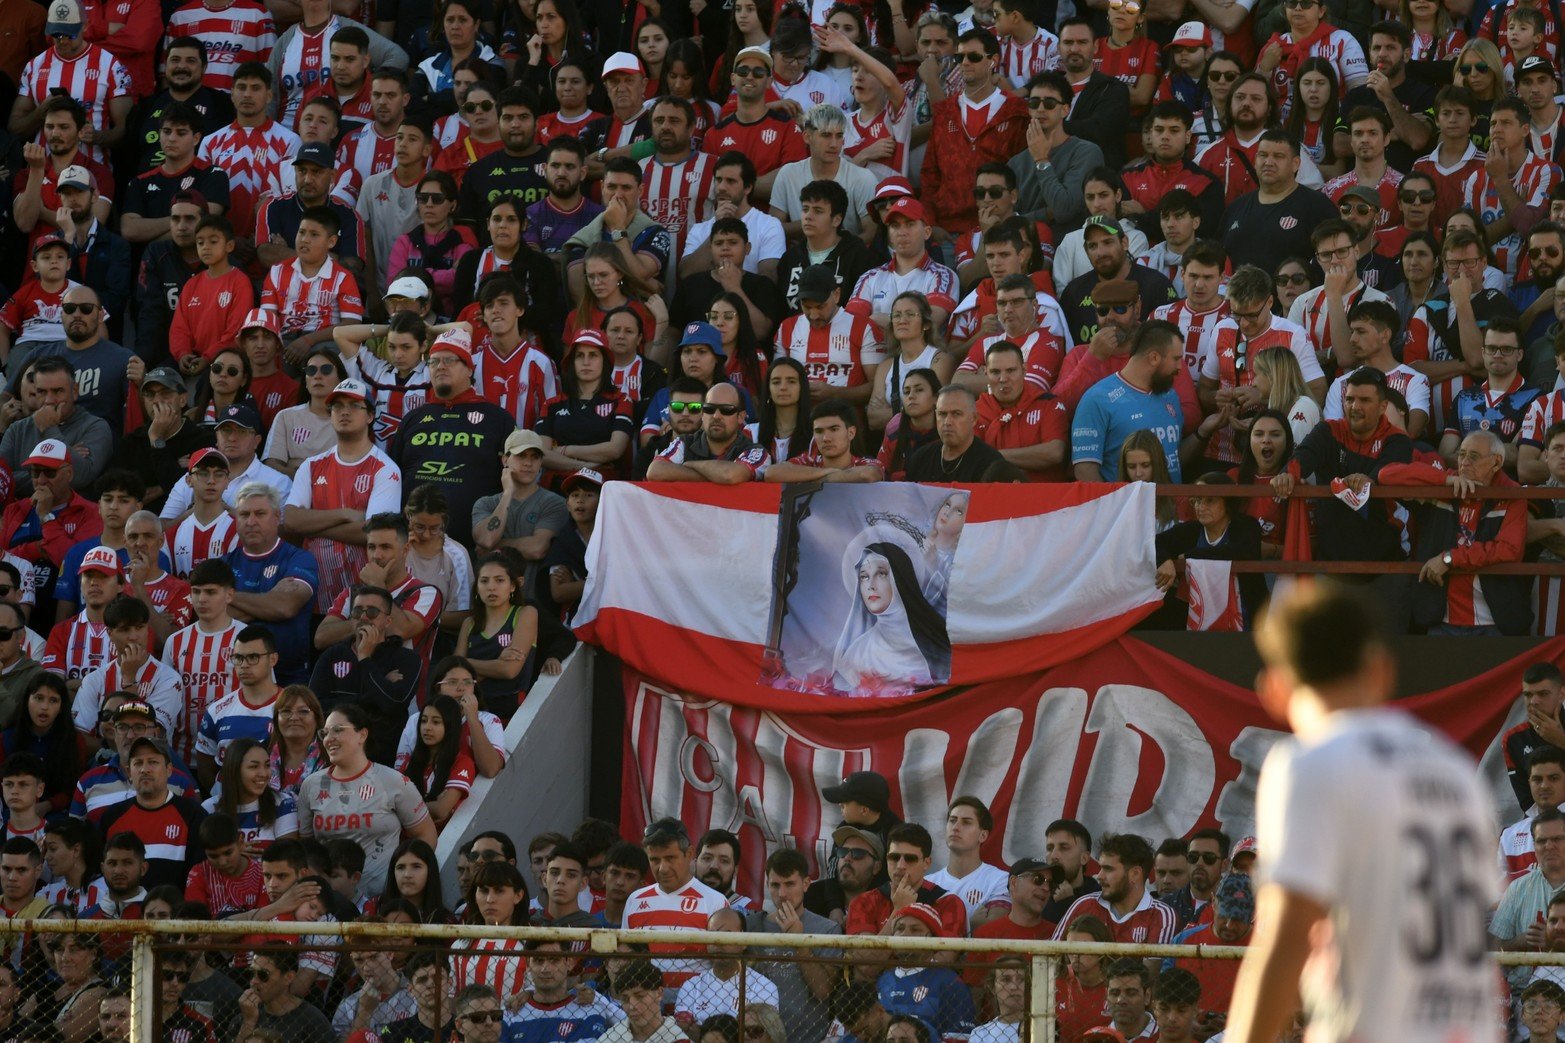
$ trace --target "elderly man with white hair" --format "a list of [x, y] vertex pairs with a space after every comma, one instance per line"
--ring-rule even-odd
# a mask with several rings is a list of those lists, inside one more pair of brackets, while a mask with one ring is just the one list
[[264, 482], [247, 482], [235, 493], [234, 512], [239, 545], [224, 558], [237, 578], [230, 614], [238, 620], [263, 624], [273, 635], [278, 657], [275, 672], [278, 684], [307, 683], [312, 598], [319, 583], [316, 559], [308, 551], [280, 539], [283, 498], [281, 492]]
[[844, 153], [847, 119], [841, 108], [829, 103], [821, 103], [807, 110], [802, 121], [804, 139], [809, 155], [804, 159], [785, 164], [778, 169], [770, 198], [770, 213], [784, 224], [785, 233], [790, 239], [802, 237], [800, 191], [810, 183], [823, 180], [838, 182], [847, 193], [849, 204], [842, 228], [843, 234], [861, 234], [870, 203], [878, 187], [875, 175], [847, 159]]
[[1424, 561], [1413, 596], [1414, 624], [1439, 635], [1527, 635], [1532, 622], [1531, 577], [1485, 575], [1474, 572], [1488, 565], [1520, 561], [1526, 543], [1528, 510], [1526, 500], [1491, 498], [1485, 494], [1496, 488], [1517, 487], [1505, 473], [1506, 443], [1496, 432], [1481, 428], [1463, 436], [1455, 453], [1456, 471], [1425, 463], [1390, 464], [1380, 470], [1379, 481], [1389, 486], [1429, 485], [1449, 487], [1452, 497], [1408, 504], [1417, 514], [1415, 559]]

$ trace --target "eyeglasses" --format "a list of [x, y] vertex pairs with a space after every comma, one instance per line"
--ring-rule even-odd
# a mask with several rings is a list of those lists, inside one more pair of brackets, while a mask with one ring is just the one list
[[268, 982], [272, 976], [272, 972], [265, 969], [255, 968], [250, 969], [250, 977], [255, 981], [263, 983]]
[[1339, 258], [1345, 258], [1351, 256], [1355, 248], [1352, 244], [1329, 250], [1322, 249], [1317, 251], [1317, 258], [1323, 262]]
[[1400, 202], [1407, 204], [1421, 203], [1426, 204], [1434, 202], [1436, 198], [1436, 192], [1432, 190], [1406, 190], [1398, 193], [1398, 198]]
[[1491, 70], [1487, 62], [1480, 61], [1470, 64], [1459, 66], [1458, 71], [1463, 75], [1470, 75], [1474, 73], [1487, 73]]
[[669, 413], [677, 415], [686, 413], [697, 414], [701, 413], [703, 408], [703, 404], [699, 402], [672, 402], [668, 404]]
[[498, 1010], [472, 1011], [461, 1016], [465, 1020], [476, 1025], [501, 1022], [503, 1018], [502, 1012]]
[[1131, 309], [1132, 305], [1120, 305], [1118, 306], [1098, 306], [1095, 308], [1097, 315], [1101, 318], [1106, 317], [1111, 314], [1121, 316], [1128, 314]]
[[313, 710], [306, 704], [301, 703], [276, 711], [276, 716], [287, 718], [310, 717], [315, 715]]
[[317, 733], [317, 739], [324, 742], [327, 738], [339, 736], [347, 732], [356, 730], [346, 724], [333, 727], [320, 729]]
[[1004, 186], [992, 186], [988, 187], [977, 187], [973, 190], [975, 199], [979, 200], [992, 199], [998, 200], [1003, 197], [1007, 190]]
[[1196, 852], [1192, 851], [1187, 853], [1187, 859], [1190, 864], [1194, 865], [1198, 863], [1210, 866], [1218, 864], [1221, 860], [1221, 856], [1215, 853], [1207, 852]]
[[1250, 322], [1256, 321], [1263, 315], [1267, 313], [1268, 309], [1264, 305], [1252, 311], [1246, 312], [1241, 312], [1235, 309], [1231, 309], [1231, 313], [1232, 317], [1239, 321]]
[[914, 853], [888, 853], [885, 860], [889, 863], [914, 863], [920, 861], [924, 856]]
[[335, 366], [329, 363], [323, 363], [314, 365], [308, 365], [303, 368], [303, 372], [306, 376], [327, 375], [335, 374], [337, 370]]
[[1536, 247], [1528, 249], [1528, 257], [1535, 259], [1542, 257], [1557, 258], [1561, 255], [1559, 248], [1551, 248]]
[[63, 303], [61, 306], [62, 313], [67, 315], [76, 314], [90, 314], [98, 310], [99, 305], [91, 303]]
[[1511, 355], [1520, 353], [1521, 347], [1513, 345], [1499, 346], [1485, 344], [1482, 348], [1483, 353], [1487, 355], [1501, 355], [1499, 356]]
[[481, 100], [477, 101], [467, 101], [462, 107], [464, 113], [469, 115], [480, 112], [488, 112], [494, 109], [494, 102], [489, 100]]
[[1046, 97], [1030, 96], [1027, 100], [1027, 105], [1029, 109], [1035, 109], [1042, 108], [1047, 111], [1052, 111], [1066, 104], [1065, 102], [1053, 97]]
[[1283, 6], [1288, 9], [1294, 10], [1303, 9], [1314, 5], [1317, 0], [1284, 0]]
[[726, 404], [704, 404], [701, 409], [702, 413], [708, 415], [715, 414], [719, 414], [726, 417], [731, 417], [737, 414], [741, 411], [741, 407], [736, 405]]
[[1353, 213], [1361, 216], [1377, 212], [1379, 208], [1363, 203], [1344, 202], [1339, 205], [1339, 212], [1346, 214]]
[[1483, 266], [1485, 262], [1483, 258], [1446, 258], [1443, 262], [1444, 267], [1448, 270], [1457, 270], [1463, 268], [1477, 268]]
[[862, 849], [852, 849], [838, 846], [833, 848], [833, 857], [837, 860], [860, 861], [874, 859], [872, 852]]
[[164, 981], [171, 981], [181, 983], [188, 983], [191, 976], [189, 970], [178, 970], [166, 967], [161, 970], [161, 976]]
[[741, 66], [733, 69], [733, 75], [742, 78], [748, 78], [763, 79], [767, 77], [771, 74], [769, 70], [761, 66]]
[[1209, 82], [1213, 82], [1224, 83], [1236, 81], [1241, 74], [1239, 71], [1224, 71], [1210, 70], [1207, 77]]
[[238, 366], [220, 366], [214, 365], [210, 367], [210, 372], [214, 375], [229, 377], [238, 377], [242, 375], [243, 369]]
[[409, 523], [409, 530], [410, 534], [422, 536], [433, 535], [441, 533], [444, 529], [444, 523], [437, 523], [430, 525], [419, 523]]
[[990, 56], [981, 50], [979, 51], [964, 51], [959, 53], [959, 57], [964, 62], [972, 64], [977, 64], [988, 60]]
[[476, 680], [471, 678], [445, 677], [439, 682], [438, 686], [442, 688], [452, 687], [450, 688], [468, 689], [476, 687]]
[[154, 725], [145, 721], [134, 721], [130, 722], [122, 722], [114, 724], [114, 730], [119, 733], [133, 735], [149, 734], [153, 731]]
[[1310, 283], [1310, 276], [1306, 273], [1301, 272], [1289, 275], [1279, 274], [1276, 278], [1277, 285], [1282, 286], [1296, 285], [1301, 286], [1308, 286]]
[[432, 356], [427, 359], [427, 365], [431, 368], [442, 368], [458, 364], [463, 361], [455, 356], [444, 354]]
[[233, 652], [230, 657], [233, 663], [239, 665], [256, 665], [272, 653], [243, 653]]
[[384, 614], [384, 610], [376, 606], [365, 605], [353, 608], [350, 613], [351, 618], [377, 619]]
[[441, 193], [416, 193], [416, 202], [420, 204], [438, 204], [446, 202], [448, 197]]

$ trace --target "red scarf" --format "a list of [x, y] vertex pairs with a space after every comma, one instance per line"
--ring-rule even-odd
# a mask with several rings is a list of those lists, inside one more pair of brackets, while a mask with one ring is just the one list
[[1303, 40], [1290, 43], [1283, 39], [1283, 33], [1275, 34], [1268, 42], [1267, 47], [1276, 42], [1282, 50], [1282, 60], [1273, 75], [1280, 85], [1285, 86], [1297, 78], [1299, 67], [1310, 54], [1314, 45], [1327, 37], [1334, 31], [1335, 27], [1324, 19], [1311, 34]]

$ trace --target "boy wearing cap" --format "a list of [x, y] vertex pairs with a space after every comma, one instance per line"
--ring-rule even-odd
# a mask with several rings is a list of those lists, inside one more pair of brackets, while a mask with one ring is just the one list
[[254, 305], [254, 287], [248, 275], [232, 265], [231, 258], [236, 244], [233, 228], [226, 218], [210, 214], [198, 221], [196, 232], [196, 253], [205, 270], [190, 279], [182, 288], [168, 333], [170, 353], [182, 372], [193, 375], [205, 366], [185, 360], [193, 355], [208, 364], [218, 352], [233, 346], [241, 332], [241, 322]]
[[867, 316], [856, 315], [838, 306], [844, 293], [831, 266], [818, 264], [806, 269], [799, 275], [798, 296], [801, 314], [789, 317], [780, 325], [776, 341], [778, 352], [800, 361], [808, 372], [812, 396], [844, 399], [859, 407], [868, 403], [872, 389], [869, 378], [884, 357], [879, 332]]
[[335, 448], [303, 460], [295, 474], [285, 508], [284, 527], [291, 538], [304, 537], [303, 546], [316, 557], [321, 581], [316, 593], [317, 611], [325, 611], [350, 584], [366, 563], [363, 523], [367, 517], [400, 510], [402, 499], [401, 471], [369, 436], [374, 412], [368, 387], [358, 380], [342, 380], [326, 399], [331, 423], [338, 442]]
[[79, 0], [50, 0], [44, 34], [53, 44], [28, 62], [18, 83], [18, 96], [10, 113], [8, 130], [19, 138], [31, 138], [38, 130], [43, 119], [39, 109], [59, 90], [86, 109], [93, 132], [92, 142], [85, 152], [98, 162], [107, 162], [107, 149], [122, 141], [136, 94], [126, 67], [101, 44], [88, 42], [84, 37], [84, 16]]
[[225, 497], [231, 486], [230, 465], [226, 456], [215, 448], [206, 447], [191, 455], [189, 471], [180, 482], [188, 498], [190, 509], [176, 521], [166, 525], [166, 539], [173, 570], [177, 576], [187, 577], [197, 565], [209, 559], [222, 557], [232, 550], [236, 536]]
[[[50, 233], [38, 238], [33, 247], [30, 265], [32, 274], [0, 307], [0, 348], [9, 357], [13, 347], [55, 345], [63, 343], [65, 339], [61, 302], [65, 293], [80, 284], [70, 279], [70, 247], [61, 235]], [[15, 356], [10, 364], [18, 374], [26, 358], [26, 354]]]
[[901, 197], [884, 210], [883, 219], [892, 256], [887, 264], [869, 270], [862, 275], [844, 306], [849, 313], [867, 318], [881, 331], [889, 329], [891, 305], [896, 296], [907, 291], [921, 292], [930, 304], [935, 330], [944, 330], [948, 316], [955, 309], [960, 292], [956, 272], [931, 258], [927, 249], [931, 231], [923, 204], [911, 197]]
[[482, 497], [472, 505], [471, 520], [474, 546], [478, 551], [492, 551], [504, 546], [517, 550], [527, 562], [525, 587], [528, 597], [533, 596], [539, 565], [547, 555], [553, 538], [570, 525], [565, 501], [557, 494], [539, 486], [546, 449], [544, 439], [536, 432], [520, 429], [513, 432], [505, 442], [499, 493]]
[[128, 774], [134, 790], [134, 798], [107, 811], [99, 822], [105, 837], [123, 831], [133, 833], [146, 844], [147, 856], [143, 884], [151, 889], [167, 884], [183, 889], [192, 869], [205, 858], [198, 835], [199, 824], [206, 814], [192, 797], [176, 794], [169, 785], [174, 764], [171, 750], [164, 739], [148, 736], [133, 740], [128, 750]]
[[245, 316], [240, 325], [238, 341], [250, 364], [251, 377], [248, 390], [254, 400], [264, 428], [270, 431], [277, 414], [300, 401], [301, 381], [281, 368], [282, 347], [280, 318], [276, 312], [261, 308], [253, 308]]

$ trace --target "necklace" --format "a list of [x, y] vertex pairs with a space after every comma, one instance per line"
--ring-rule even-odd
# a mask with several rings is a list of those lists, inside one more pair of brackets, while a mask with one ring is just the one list
[[957, 456], [948, 468], [943, 452], [939, 457], [939, 464], [942, 475], [952, 475], [959, 468], [962, 461], [964, 459], [966, 450]]

